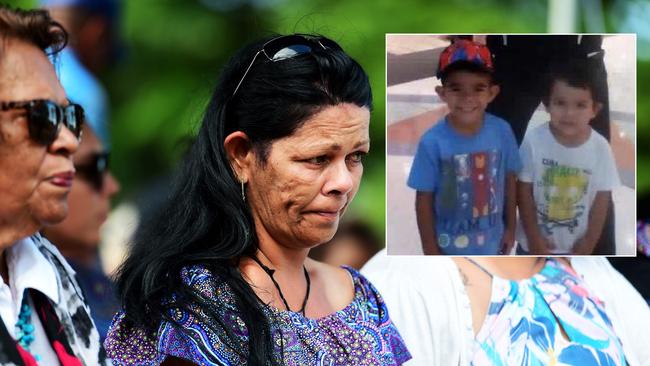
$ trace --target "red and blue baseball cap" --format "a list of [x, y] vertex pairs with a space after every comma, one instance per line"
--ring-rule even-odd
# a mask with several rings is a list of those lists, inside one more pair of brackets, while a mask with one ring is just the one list
[[449, 66], [456, 62], [464, 61], [473, 63], [485, 69], [486, 72], [493, 73], [493, 64], [490, 50], [484, 45], [476, 43], [470, 40], [458, 39], [442, 51], [439, 59], [438, 70], [436, 75], [440, 80]]

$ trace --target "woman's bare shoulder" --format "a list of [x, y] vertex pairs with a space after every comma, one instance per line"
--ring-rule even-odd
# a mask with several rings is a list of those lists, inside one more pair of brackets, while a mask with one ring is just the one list
[[335, 266], [308, 258], [305, 262], [306, 268], [307, 268], [312, 279], [320, 279], [338, 286], [350, 286], [351, 281], [350, 272], [344, 268]]

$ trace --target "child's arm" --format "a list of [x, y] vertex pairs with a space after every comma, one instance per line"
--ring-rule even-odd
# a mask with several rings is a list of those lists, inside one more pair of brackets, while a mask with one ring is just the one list
[[422, 244], [423, 251], [425, 255], [437, 255], [441, 254], [438, 246], [437, 235], [435, 228], [434, 199], [433, 192], [427, 192], [417, 191], [416, 194], [416, 203], [415, 201], [417, 222]]
[[509, 254], [514, 245], [514, 241], [516, 220], [516, 199], [517, 181], [515, 173], [508, 173], [506, 177], [505, 204], [505, 229], [502, 241], [502, 254]]
[[589, 217], [587, 230], [584, 236], [577, 241], [573, 248], [573, 254], [584, 255], [592, 254], [599, 239], [600, 239], [606, 218], [611, 196], [611, 191], [598, 191], [595, 197], [589, 212]]
[[517, 194], [520, 218], [528, 241], [530, 253], [544, 255], [550, 253], [547, 239], [542, 236], [537, 223], [537, 213], [533, 193], [533, 187], [532, 183], [524, 182], [519, 181], [517, 185]]

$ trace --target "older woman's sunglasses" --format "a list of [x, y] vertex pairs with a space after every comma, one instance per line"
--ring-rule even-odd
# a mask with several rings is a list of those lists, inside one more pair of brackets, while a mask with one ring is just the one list
[[109, 156], [109, 152], [99, 152], [93, 154], [87, 163], [79, 164], [75, 164], [76, 174], [82, 179], [90, 183], [97, 192], [101, 191], [103, 187], [105, 174], [108, 172], [109, 164], [108, 166]]
[[0, 110], [4, 111], [24, 109], [27, 113], [28, 127], [29, 132], [32, 139], [42, 145], [48, 146], [55, 141], [63, 124], [70, 130], [77, 139], [81, 139], [82, 128], [84, 120], [84, 112], [82, 106], [75, 104], [70, 104], [66, 106], [61, 106], [50, 100], [39, 99], [30, 101], [4, 102], [0, 102]]
[[321, 49], [326, 50], [328, 49], [341, 50], [341, 47], [336, 43], [325, 38], [294, 34], [294, 35], [281, 36], [270, 40], [264, 44], [260, 50], [256, 53], [241, 79], [237, 85], [232, 95], [233, 97], [236, 93], [260, 54], [264, 56], [270, 61], [274, 62], [287, 59], [293, 58], [300, 55], [312, 53], [314, 49]]

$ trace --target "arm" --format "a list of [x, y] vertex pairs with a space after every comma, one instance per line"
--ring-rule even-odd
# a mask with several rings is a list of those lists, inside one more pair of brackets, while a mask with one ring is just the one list
[[417, 222], [418, 227], [422, 244], [423, 251], [425, 255], [437, 255], [441, 254], [438, 246], [437, 235], [435, 228], [434, 199], [432, 192], [426, 192], [416, 191], [416, 202], [415, 202]]
[[537, 223], [537, 212], [534, 200], [532, 183], [524, 182], [520, 181], [517, 185], [517, 194], [520, 218], [529, 244], [529, 249], [531, 254], [540, 254], [544, 255], [549, 253], [548, 241], [542, 236]]
[[505, 204], [505, 229], [502, 241], [502, 254], [509, 254], [514, 244], [514, 237], [516, 221], [516, 199], [517, 181], [515, 173], [508, 173], [506, 177]]
[[577, 241], [573, 248], [573, 254], [585, 255], [592, 254], [593, 251], [602, 233], [608, 210], [611, 197], [611, 191], [598, 191], [595, 197], [589, 212], [588, 226], [585, 235]]

